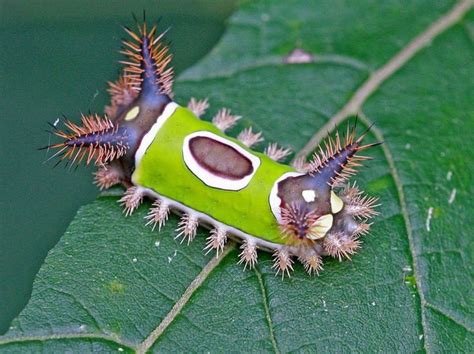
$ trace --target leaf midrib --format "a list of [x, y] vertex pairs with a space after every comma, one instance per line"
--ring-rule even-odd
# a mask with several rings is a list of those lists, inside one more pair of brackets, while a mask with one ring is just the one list
[[[387, 144], [382, 144], [382, 149], [386, 160], [389, 166], [390, 172], [394, 181], [399, 199], [400, 209], [403, 218], [409, 245], [412, 267], [416, 285], [416, 289], [420, 302], [420, 315], [423, 333], [423, 344], [424, 348], [427, 352], [429, 351], [427, 337], [427, 326], [425, 312], [424, 310], [426, 302], [421, 287], [420, 275], [418, 270], [418, 266], [410, 219], [409, 219], [403, 186], [398, 175], [393, 156]], [[365, 115], [362, 111], [359, 114], [359, 118], [367, 127], [372, 126], [371, 131], [378, 141], [384, 141], [384, 136], [380, 129], [372, 125], [372, 122]]]
[[[373, 73], [354, 93], [348, 102], [319, 129], [294, 158], [306, 157], [316, 148], [328, 132], [354, 114], [362, 113], [361, 109], [366, 100], [389, 78], [409, 61], [432, 40], [459, 22], [474, 4], [474, 0], [462, 0], [457, 3], [447, 12], [412, 40], [384, 65]], [[219, 258], [213, 258], [190, 284], [183, 294], [170, 311], [152, 332], [137, 346], [114, 336], [98, 333], [66, 333], [43, 336], [34, 336], [14, 337], [0, 341], [0, 345], [4, 344], [33, 341], [43, 341], [57, 339], [92, 338], [103, 339], [134, 350], [138, 353], [144, 353], [151, 348], [156, 341], [177, 316], [195, 292], [204, 282], [214, 269], [235, 247], [235, 242], [229, 242]], [[383, 143], [382, 148], [396, 186], [402, 215], [404, 219], [412, 261], [417, 290], [420, 300], [421, 321], [423, 330], [424, 349], [429, 352], [429, 345], [427, 339], [427, 326], [424, 308], [434, 306], [427, 303], [422, 290], [421, 277], [418, 273], [417, 257], [402, 184], [397, 172], [393, 157], [387, 145]], [[347, 61], [337, 60], [345, 56], [320, 56], [321, 60], [312, 62], [330, 62], [349, 65]], [[278, 352], [269, 311], [266, 311], [267, 320], [274, 350]], [[296, 65], [273, 61], [275, 57], [270, 56], [262, 61], [257, 61], [256, 67], [269, 64], [288, 65]], [[377, 128], [373, 126], [372, 131], [376, 138], [383, 141], [383, 133]], [[361, 121], [368, 126], [372, 123], [365, 115], [361, 114]], [[436, 308], [436, 310], [470, 331], [471, 329], [448, 316]], [[246, 67], [233, 70], [232, 75], [250, 68]], [[262, 287], [262, 280], [260, 274], [259, 283]], [[364, 67], [358, 66], [358, 70]], [[263, 292], [261, 296], [267, 296]], [[193, 81], [188, 79], [183, 81]]]

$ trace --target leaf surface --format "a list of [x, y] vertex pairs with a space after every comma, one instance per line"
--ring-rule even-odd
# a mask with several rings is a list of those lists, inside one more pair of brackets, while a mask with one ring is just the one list
[[[50, 252], [35, 281], [32, 298], [6, 335], [0, 338], [2, 351], [152, 351], [220, 352], [357, 351], [439, 352], [468, 351], [474, 347], [473, 227], [469, 220], [474, 212], [473, 164], [474, 100], [474, 15], [471, 1], [349, 2], [295, 0], [246, 2], [231, 19], [227, 33], [207, 58], [184, 74], [176, 84], [176, 99], [183, 104], [191, 97], [209, 97], [212, 114], [223, 105], [244, 117], [233, 133], [250, 124], [263, 132], [267, 141], [275, 141], [305, 154], [316, 148], [322, 126], [330, 128], [359, 112], [363, 126], [376, 122], [371, 139], [384, 140], [386, 144], [370, 153], [376, 158], [356, 177], [362, 187], [381, 198], [380, 213], [359, 254], [350, 262], [327, 260], [322, 275], [313, 279], [298, 265], [291, 279], [275, 278], [270, 255], [260, 253], [257, 270], [244, 272], [237, 263], [238, 246], [230, 244], [219, 260], [202, 252], [207, 231], [201, 229], [192, 245], [181, 245], [173, 238], [178, 219], [174, 216], [160, 232], [153, 232], [143, 224], [149, 203], [145, 203], [133, 216], [125, 219], [115, 197], [106, 195], [81, 208], [60, 242]], [[313, 55], [309, 63], [286, 64], [285, 57], [297, 47]]]

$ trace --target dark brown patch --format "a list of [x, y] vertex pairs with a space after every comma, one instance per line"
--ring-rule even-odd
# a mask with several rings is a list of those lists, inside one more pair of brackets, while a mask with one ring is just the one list
[[[319, 215], [327, 214], [331, 212], [330, 205], [330, 193], [331, 189], [327, 183], [317, 178], [317, 176], [311, 176], [310, 173], [295, 177], [289, 177], [279, 182], [277, 195], [281, 200], [280, 207], [285, 207], [292, 204], [301, 205], [306, 205], [310, 210], [315, 212]], [[313, 190], [315, 193], [315, 201], [313, 202], [307, 203], [302, 196], [303, 190]]]
[[248, 158], [244, 156], [234, 148], [223, 143], [208, 137], [203, 137], [198, 136], [189, 140], [189, 148], [192, 155], [199, 165], [211, 173], [220, 177], [233, 180], [239, 180], [249, 175], [253, 172], [253, 167], [251, 162]]

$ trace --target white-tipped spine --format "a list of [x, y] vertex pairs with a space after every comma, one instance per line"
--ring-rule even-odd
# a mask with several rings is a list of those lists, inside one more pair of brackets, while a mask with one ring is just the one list
[[347, 214], [358, 218], [367, 219], [372, 217], [378, 215], [378, 212], [373, 209], [379, 206], [379, 204], [377, 204], [378, 198], [363, 196], [360, 193], [349, 199], [351, 201], [346, 205], [345, 210]]
[[357, 237], [361, 236], [366, 235], [368, 234], [372, 223], [358, 223], [353, 231], [352, 236], [353, 237]]
[[180, 221], [176, 230], [177, 234], [175, 238], [181, 238], [181, 244], [186, 239], [188, 245], [193, 241], [195, 237], [197, 232], [197, 228], [199, 223], [198, 218], [195, 214], [191, 213], [187, 213], [182, 216]]
[[298, 257], [301, 263], [303, 264], [304, 268], [309, 275], [315, 275], [315, 274], [319, 276], [319, 272], [323, 270], [323, 263], [322, 258], [318, 253], [313, 250], [306, 250], [308, 251], [303, 251], [303, 254]]
[[220, 252], [222, 252], [224, 247], [227, 240], [227, 231], [225, 228], [221, 227], [218, 226], [211, 230], [210, 234], [207, 239], [206, 245], [204, 249], [205, 250], [207, 251], [206, 254], [208, 253], [212, 250], [216, 250], [216, 257], [218, 257]]
[[252, 127], [248, 127], [241, 131], [237, 137], [237, 139], [241, 142], [246, 146], [250, 148], [251, 147], [263, 141], [264, 139], [262, 136], [262, 132], [254, 132], [252, 131]]
[[349, 236], [339, 232], [340, 233], [330, 233], [324, 238], [323, 246], [327, 253], [331, 256], [338, 259], [340, 262], [344, 257], [351, 260], [351, 255], [355, 254], [360, 247], [361, 242], [357, 237]]
[[121, 172], [114, 168], [110, 166], [105, 166], [99, 168], [94, 174], [94, 183], [101, 191], [108, 188], [121, 182]]
[[241, 247], [240, 247], [242, 251], [239, 255], [240, 259], [238, 263], [239, 264], [244, 264], [244, 270], [248, 267], [252, 270], [255, 266], [257, 262], [257, 250], [255, 242], [252, 241], [254, 240], [245, 240]]
[[309, 172], [310, 170], [310, 166], [308, 162], [306, 162], [306, 158], [303, 156], [304, 157], [299, 157], [294, 160], [291, 164], [291, 166], [295, 168], [298, 172], [305, 173]]
[[122, 197], [118, 202], [124, 207], [123, 211], [126, 216], [130, 216], [138, 207], [142, 203], [145, 192], [144, 189], [138, 186], [134, 186], [129, 188], [128, 188]]
[[278, 162], [283, 160], [291, 154], [291, 150], [292, 149], [279, 147], [277, 143], [271, 143], [265, 148], [264, 152], [267, 156], [273, 160]]
[[282, 280], [287, 274], [287, 276], [290, 277], [290, 271], [293, 271], [293, 265], [292, 267], [293, 261], [289, 253], [286, 249], [287, 248], [282, 248], [274, 252], [273, 258], [274, 256], [274, 263], [272, 267], [272, 268], [276, 270], [276, 275], [277, 275], [281, 272], [282, 276]]
[[147, 221], [146, 225], [152, 225], [152, 229], [153, 231], [158, 224], [158, 230], [161, 231], [161, 229], [165, 224], [168, 219], [170, 212], [169, 204], [163, 200], [157, 199], [153, 204], [149, 212], [145, 218]]
[[232, 115], [230, 109], [224, 108], [223, 108], [217, 112], [217, 114], [213, 117], [212, 122], [217, 128], [223, 132], [224, 132], [234, 126], [239, 119], [241, 119], [241, 116]]
[[193, 97], [192, 97], [189, 102], [187, 106], [199, 119], [206, 112], [209, 107], [209, 104], [207, 98], [199, 100], [198, 100]]

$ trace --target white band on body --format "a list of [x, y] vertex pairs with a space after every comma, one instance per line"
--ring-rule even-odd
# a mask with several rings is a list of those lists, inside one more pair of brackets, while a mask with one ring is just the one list
[[157, 117], [156, 121], [150, 129], [143, 137], [139, 147], [135, 154], [135, 166], [138, 166], [143, 156], [149, 147], [152, 143], [156, 135], [161, 128], [168, 119], [175, 111], [179, 106], [179, 105], [174, 102], [169, 102], [166, 106], [161, 115]]
[[278, 222], [281, 223], [281, 213], [280, 208], [281, 200], [278, 196], [278, 183], [290, 177], [296, 177], [304, 175], [304, 173], [294, 172], [288, 172], [286, 173], [285, 173], [276, 180], [271, 190], [269, 198], [269, 201], [272, 212]]

